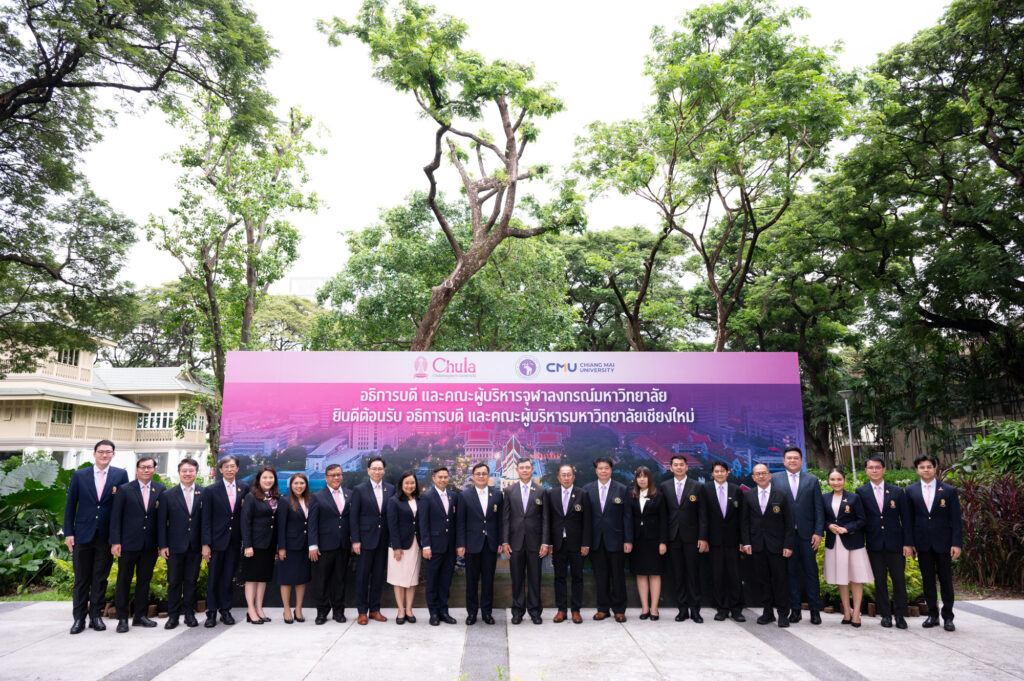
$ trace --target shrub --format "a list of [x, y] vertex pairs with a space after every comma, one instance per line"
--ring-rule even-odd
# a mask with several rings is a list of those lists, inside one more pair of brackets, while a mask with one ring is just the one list
[[1019, 590], [1024, 589], [1024, 475], [1017, 473], [959, 473], [955, 483], [959, 486], [963, 523], [963, 554], [954, 564], [956, 574], [977, 585], [1006, 587]]
[[958, 466], [967, 471], [990, 470], [999, 473], [1024, 472], [1024, 421], [1007, 421], [996, 424], [991, 421], [982, 421], [978, 426], [988, 428], [988, 434], [978, 439], [964, 451], [964, 455]]
[[[923, 597], [923, 585], [919, 565], [916, 558], [906, 559], [905, 574], [908, 603], [915, 603]], [[822, 604], [837, 607], [840, 603], [837, 585], [827, 584], [822, 577], [820, 585]], [[876, 602], [874, 585], [873, 581], [864, 584], [864, 592], [865, 602]], [[824, 552], [824, 540], [817, 553], [817, 561], [819, 574], [823, 576]], [[888, 580], [889, 593], [892, 594], [892, 581]]]

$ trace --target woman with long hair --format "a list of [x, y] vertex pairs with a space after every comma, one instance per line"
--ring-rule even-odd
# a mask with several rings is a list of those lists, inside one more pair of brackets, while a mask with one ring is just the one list
[[[306, 585], [311, 579], [311, 569], [309, 557], [308, 520], [311, 497], [307, 476], [300, 472], [292, 475], [289, 480], [287, 500], [278, 507], [278, 555], [279, 559], [278, 580], [284, 612], [283, 617], [286, 624], [305, 621], [302, 612], [302, 606]], [[290, 604], [293, 587], [295, 592], [294, 620], [291, 616]]]
[[421, 556], [418, 540], [417, 502], [419, 495], [418, 481], [413, 471], [406, 471], [401, 474], [397, 489], [397, 494], [388, 499], [386, 512], [388, 521], [390, 543], [388, 563], [387, 582], [393, 585], [398, 612], [395, 624], [415, 623], [416, 619], [412, 612], [415, 590], [419, 583]]
[[660, 616], [658, 608], [660, 597], [664, 557], [667, 550], [667, 507], [649, 468], [641, 465], [634, 473], [634, 484], [631, 497], [633, 525], [634, 546], [630, 558], [630, 570], [635, 576], [641, 604], [640, 619], [658, 620]]
[[243, 554], [241, 577], [245, 583], [245, 594], [247, 606], [247, 621], [253, 624], [262, 624], [271, 620], [263, 611], [262, 605], [267, 583], [272, 579], [276, 552], [277, 535], [276, 530], [276, 515], [280, 497], [276, 471], [271, 466], [265, 466], [259, 470], [254, 478], [250, 494], [243, 498], [241, 513], [241, 527]]
[[[842, 623], [858, 627], [862, 626], [860, 614], [864, 582], [873, 582], [873, 575], [866, 549], [864, 530], [865, 516], [862, 503], [856, 493], [845, 490], [846, 476], [843, 470], [837, 467], [829, 471], [828, 482], [833, 491], [824, 493], [825, 519], [827, 532], [823, 571], [825, 582], [838, 586], [844, 615]], [[849, 602], [851, 584], [853, 595], [852, 610]]]

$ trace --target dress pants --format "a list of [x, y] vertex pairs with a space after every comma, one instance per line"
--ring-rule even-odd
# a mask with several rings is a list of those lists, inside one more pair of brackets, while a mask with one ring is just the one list
[[232, 604], [232, 593], [234, 576], [238, 566], [240, 555], [240, 546], [224, 551], [212, 551], [208, 567], [208, 576], [206, 614], [212, 614], [217, 612], [226, 613], [230, 611]]
[[531, 617], [541, 617], [542, 609], [540, 593], [541, 559], [538, 551], [524, 549], [517, 551], [513, 550], [509, 558], [512, 589], [512, 614], [521, 616], [528, 611]]
[[118, 560], [118, 572], [115, 590], [115, 603], [118, 619], [127, 619], [129, 615], [129, 600], [133, 575], [135, 576], [134, 617], [145, 617], [148, 611], [150, 585], [157, 556], [156, 548], [137, 551], [122, 551], [121, 555]]
[[[878, 614], [882, 617], [891, 617], [893, 614], [906, 617], [907, 613], [907, 596], [905, 578], [905, 568], [906, 560], [902, 552], [878, 551], [869, 550], [868, 555], [875, 581], [875, 598]], [[888, 592], [887, 572], [892, 581], [893, 586], [892, 601]]]
[[759, 587], [760, 606], [767, 611], [774, 607], [778, 612], [780, 617], [788, 617], [790, 610], [787, 604], [789, 600], [789, 590], [787, 586], [787, 560], [782, 555], [762, 550], [753, 552], [753, 567]]
[[426, 567], [426, 582], [425, 593], [428, 610], [431, 615], [437, 615], [448, 614], [448, 604], [450, 593], [450, 588], [455, 565], [456, 553], [453, 548], [443, 553], [437, 554], [432, 552], [431, 560], [423, 560]]
[[936, 577], [938, 577], [943, 604], [941, 611], [942, 620], [953, 620], [953, 613], [954, 593], [952, 571], [952, 559], [948, 551], [944, 552], [939, 552], [932, 550], [918, 550], [918, 560], [921, 573], [924, 596], [928, 607], [928, 616], [939, 615], [938, 604], [938, 595], [936, 589]]
[[686, 612], [691, 609], [699, 610], [701, 606], [699, 584], [699, 554], [696, 542], [684, 542], [678, 540], [670, 541], [667, 547], [668, 562], [676, 590], [676, 599], [679, 612]]
[[[583, 570], [584, 558], [578, 549], [563, 548], [552, 553], [555, 600], [558, 611], [567, 611], [567, 605], [571, 606], [572, 611], [579, 611], [582, 606], [583, 582]], [[567, 601], [566, 574], [568, 570], [572, 579], [571, 594], [571, 601]]]
[[357, 557], [356, 574], [356, 585], [357, 593], [356, 598], [358, 614], [365, 614], [379, 611], [382, 592], [387, 570], [388, 546], [383, 542], [373, 549], [362, 547], [361, 552]]
[[166, 560], [167, 567], [168, 601], [168, 616], [178, 616], [195, 612], [197, 584], [202, 558], [201, 552], [195, 551], [187, 551], [182, 553], [170, 554]]
[[321, 550], [318, 560], [311, 563], [312, 589], [318, 615], [325, 616], [333, 610], [335, 616], [344, 614], [346, 584], [351, 550], [340, 548], [328, 551]]
[[819, 576], [817, 562], [817, 552], [811, 548], [810, 539], [805, 540], [797, 536], [793, 553], [788, 560], [787, 568], [791, 609], [799, 612], [801, 608], [802, 582], [806, 592], [809, 611], [821, 611]]
[[719, 611], [740, 612], [743, 605], [742, 590], [739, 569], [739, 558], [738, 543], [727, 546], [710, 546], [710, 554], [714, 605]]
[[94, 539], [89, 542], [75, 542], [72, 555], [75, 580], [73, 590], [73, 616], [75, 620], [83, 619], [88, 615], [95, 617], [100, 616], [104, 606], [107, 583], [113, 560], [108, 542]]
[[627, 600], [625, 578], [625, 555], [623, 551], [610, 551], [603, 547], [592, 549], [589, 554], [595, 575], [598, 612], [609, 613], [609, 609], [615, 614], [625, 614]]
[[[487, 616], [491, 615], [493, 607], [494, 579], [497, 557], [497, 553], [486, 548], [482, 552], [476, 553], [466, 553], [465, 557], [466, 575], [466, 607], [468, 615], [476, 615], [479, 609], [482, 615]], [[478, 599], [478, 583], [480, 583], [479, 600]]]

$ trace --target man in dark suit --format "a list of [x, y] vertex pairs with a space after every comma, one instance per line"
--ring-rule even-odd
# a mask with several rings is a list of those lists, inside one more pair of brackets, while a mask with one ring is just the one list
[[494, 582], [497, 554], [502, 544], [501, 526], [503, 497], [490, 487], [490, 471], [487, 464], [480, 462], [472, 467], [472, 486], [462, 492], [457, 505], [456, 541], [458, 557], [465, 557], [466, 573], [466, 589], [467, 625], [475, 625], [478, 609], [485, 624], [492, 625], [496, 622], [492, 617]]
[[[589, 552], [593, 532], [592, 509], [588, 494], [583, 488], [574, 486], [575, 473], [571, 464], [562, 464], [558, 471], [559, 487], [549, 490], [550, 517], [555, 599], [558, 610], [553, 621], [559, 623], [567, 619], [567, 605], [571, 605], [572, 621], [577, 624], [582, 623], [583, 563]], [[572, 585], [571, 601], [567, 600], [566, 571], [571, 573]]]
[[921, 480], [908, 486], [906, 492], [909, 508], [909, 522], [911, 543], [918, 558], [928, 615], [922, 625], [925, 629], [938, 626], [938, 595], [936, 591], [936, 576], [939, 582], [943, 602], [941, 613], [944, 629], [948, 631], [955, 631], [953, 610], [954, 596], [952, 573], [952, 562], [960, 557], [962, 550], [962, 519], [958, 491], [956, 487], [937, 480], [937, 460], [929, 455], [921, 455], [913, 462]]
[[782, 459], [786, 470], [773, 474], [772, 487], [785, 491], [790, 495], [796, 526], [796, 544], [787, 568], [789, 581], [790, 607], [789, 621], [795, 623], [802, 619], [801, 613], [802, 591], [806, 589], [811, 624], [821, 624], [820, 612], [821, 606], [819, 576], [817, 562], [817, 551], [825, 532], [824, 505], [820, 482], [815, 476], [803, 471], [803, 454], [799, 448], [791, 446], [785, 449]]
[[115, 603], [118, 618], [117, 633], [128, 633], [129, 597], [134, 577], [135, 583], [133, 626], [156, 627], [157, 623], [147, 617], [150, 584], [157, 557], [157, 507], [165, 486], [153, 480], [157, 463], [152, 457], [144, 456], [138, 459], [136, 467], [136, 479], [123, 487], [120, 495], [115, 495], [111, 516], [110, 529], [111, 555], [118, 558], [118, 573], [115, 590]]
[[433, 486], [421, 495], [420, 509], [418, 513], [421, 550], [426, 564], [426, 598], [432, 626], [438, 626], [440, 622], [455, 624], [456, 620], [449, 615], [448, 604], [451, 582], [456, 560], [457, 496], [447, 489], [450, 475], [446, 466], [439, 466], [432, 473]]
[[608, 618], [610, 609], [617, 622], [625, 622], [627, 599], [625, 583], [625, 555], [632, 551], [633, 535], [632, 510], [626, 486], [612, 479], [612, 461], [605, 457], [598, 457], [594, 464], [598, 479], [584, 487], [591, 504], [593, 530], [590, 557], [594, 572], [597, 590], [597, 612], [594, 616], [595, 621]]
[[708, 532], [713, 589], [713, 599], [717, 611], [714, 619], [721, 622], [731, 615], [736, 622], [744, 622], [745, 618], [742, 613], [743, 601], [739, 568], [741, 508], [742, 492], [738, 485], [728, 482], [729, 466], [720, 460], [712, 464], [712, 481], [705, 483], [705, 506], [707, 510]]
[[239, 466], [237, 457], [228, 454], [219, 460], [217, 468], [222, 478], [205, 489], [203, 494], [201, 531], [203, 559], [208, 562], [208, 577], [206, 603], [206, 620], [203, 627], [209, 628], [216, 627], [218, 612], [222, 623], [232, 626], [235, 622], [231, 614], [233, 581], [241, 553], [241, 512], [243, 497], [249, 492], [248, 488], [236, 481]]
[[544, 488], [533, 483], [533, 463], [528, 459], [521, 459], [516, 466], [519, 482], [505, 487], [502, 511], [502, 537], [506, 540], [502, 550], [509, 555], [512, 587], [512, 624], [521, 624], [524, 613], [529, 612], [533, 624], [542, 624], [542, 609], [540, 591], [541, 561], [550, 551], [550, 511]]
[[755, 464], [752, 474], [757, 487], [744, 492], [742, 505], [743, 517], [740, 527], [742, 545], [745, 553], [753, 556], [755, 574], [760, 585], [763, 613], [757, 620], [757, 624], [767, 624], [775, 620], [772, 605], [778, 610], [778, 626], [785, 628], [791, 623], [788, 617], [787, 560], [793, 555], [796, 533], [791, 497], [788, 492], [773, 485], [771, 473], [765, 464]]
[[370, 619], [384, 623], [388, 619], [380, 613], [380, 601], [387, 568], [388, 528], [385, 516], [385, 504], [394, 492], [394, 486], [383, 481], [386, 464], [382, 457], [374, 456], [369, 459], [367, 466], [369, 480], [356, 486], [351, 493], [350, 534], [352, 550], [357, 556], [356, 577], [358, 624], [366, 625]]
[[74, 576], [73, 601], [73, 625], [69, 633], [78, 634], [85, 630], [85, 617], [89, 614], [89, 627], [101, 632], [106, 628], [101, 615], [112, 558], [109, 540], [110, 515], [114, 496], [119, 488], [128, 483], [127, 471], [109, 465], [115, 452], [115, 444], [108, 440], [101, 440], [94, 446], [94, 466], [75, 471], [69, 484], [65, 510], [63, 530], [66, 546], [72, 553]]
[[317, 609], [315, 624], [324, 625], [333, 608], [333, 620], [340, 623], [347, 622], [344, 612], [346, 583], [351, 550], [350, 507], [350, 493], [342, 488], [343, 472], [339, 464], [330, 464], [325, 470], [326, 487], [314, 493], [308, 517], [309, 533], [309, 558], [311, 562], [312, 590]]
[[165, 559], [167, 567], [168, 603], [168, 618], [164, 629], [176, 629], [182, 614], [187, 627], [199, 626], [194, 613], [196, 605], [196, 592], [202, 557], [201, 511], [202, 501], [202, 488], [195, 484], [199, 464], [191, 458], [184, 458], [178, 464], [179, 485], [164, 492], [157, 508], [157, 541], [160, 555]]
[[[905, 576], [906, 557], [912, 554], [910, 531], [909, 507], [903, 490], [899, 486], [884, 482], [885, 465], [882, 457], [872, 457], [866, 461], [865, 468], [869, 481], [856, 490], [865, 512], [865, 530], [867, 549], [875, 581], [875, 599], [882, 627], [892, 628], [894, 613], [897, 628], [906, 629], [907, 599]], [[894, 608], [889, 595], [887, 578], [892, 579]]]
[[669, 566], [675, 586], [678, 611], [675, 621], [680, 622], [692, 618], [695, 623], [704, 623], [700, 614], [699, 565], [698, 554], [709, 551], [707, 513], [704, 492], [700, 483], [687, 477], [688, 465], [685, 456], [677, 454], [671, 457], [670, 466], [674, 478], [661, 483], [660, 492], [665, 496], [668, 516], [668, 538], [667, 551]]

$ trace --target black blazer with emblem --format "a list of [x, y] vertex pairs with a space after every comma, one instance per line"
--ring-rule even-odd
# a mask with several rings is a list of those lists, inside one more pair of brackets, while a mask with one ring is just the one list
[[740, 527], [742, 520], [742, 489], [734, 483], [726, 483], [726, 513], [723, 518], [719, 502], [716, 483], [712, 480], [704, 484], [705, 500], [705, 507], [707, 511], [708, 541], [711, 546], [739, 547], [740, 541]]
[[666, 497], [668, 541], [678, 540], [689, 544], [708, 539], [707, 512], [703, 490], [701, 484], [688, 476], [684, 484], [681, 504], [677, 501], [674, 477], [662, 482], [658, 490]]
[[[249, 494], [242, 500], [241, 524], [242, 548], [275, 549], [277, 540], [276, 523], [276, 512], [266, 499], [261, 500], [256, 498], [254, 494]], [[285, 499], [278, 499], [278, 507], [287, 502]]]
[[630, 503], [630, 495], [625, 485], [610, 479], [604, 509], [601, 509], [599, 481], [595, 480], [584, 487], [591, 500], [593, 524], [593, 540], [592, 548], [603, 548], [609, 551], [622, 551], [624, 543], [633, 543], [633, 528], [632, 507]]
[[446, 514], [440, 495], [435, 486], [431, 485], [429, 489], [421, 495], [418, 507], [420, 544], [423, 549], [431, 549], [433, 555], [456, 550], [456, 536], [458, 495], [446, 489], [444, 493], [448, 501], [448, 510]]
[[[303, 511], [301, 505], [296, 509], [291, 508], [291, 500], [289, 496], [283, 496], [279, 501], [277, 512], [277, 543], [278, 549], [284, 549], [288, 551], [307, 551], [309, 546], [309, 533], [310, 521], [308, 516]], [[307, 505], [312, 506], [312, 498]]]
[[660, 491], [656, 496], [648, 498], [641, 510], [640, 499], [630, 494], [630, 500], [634, 529], [633, 536], [636, 541], [643, 540], [660, 543], [667, 543], [667, 506], [665, 497]]
[[902, 547], [911, 545], [909, 533], [910, 523], [909, 506], [903, 489], [891, 483], [884, 483], [883, 509], [879, 509], [872, 484], [869, 482], [857, 488], [856, 493], [860, 497], [865, 514], [865, 531], [867, 548], [872, 551], [902, 552]]
[[962, 547], [962, 521], [960, 504], [957, 487], [935, 480], [936, 488], [931, 511], [926, 507], [921, 482], [912, 483], [906, 490], [911, 520], [910, 524], [912, 545], [919, 550], [930, 550], [945, 553], [953, 546]]
[[386, 547], [388, 543], [388, 525], [386, 515], [388, 501], [394, 494], [394, 485], [382, 481], [382, 505], [378, 507], [371, 480], [368, 480], [354, 487], [350, 496], [352, 506], [350, 516], [350, 538], [352, 543], [360, 543], [363, 549], [374, 550], [379, 546]]
[[181, 554], [189, 551], [200, 552], [202, 543], [201, 523], [202, 515], [202, 496], [203, 488], [194, 484], [192, 492], [192, 511], [189, 513], [182, 486], [177, 486], [165, 491], [161, 497], [161, 502], [157, 509], [157, 536], [158, 548], [168, 548], [171, 554]]
[[388, 532], [387, 536], [390, 543], [390, 547], [395, 550], [407, 550], [412, 547], [414, 538], [418, 537], [418, 520], [422, 507], [421, 498], [417, 500], [417, 510], [415, 515], [408, 499], [401, 499], [397, 496], [391, 496], [385, 504], [385, 512], [387, 520]]
[[741, 545], [751, 546], [754, 551], [766, 551], [780, 555], [784, 549], [794, 549], [796, 533], [792, 501], [788, 487], [783, 491], [773, 484], [769, 493], [765, 512], [762, 516], [759, 499], [760, 488], [756, 486], [744, 492], [741, 507], [743, 514], [741, 525]]
[[841, 501], [838, 514], [833, 513], [833, 492], [822, 493], [825, 512], [825, 519], [826, 535], [825, 540], [826, 548], [834, 548], [836, 535], [827, 528], [832, 524], [836, 524], [846, 529], [848, 533], [840, 535], [843, 545], [848, 550], [853, 550], [865, 547], [865, 539], [863, 530], [865, 521], [864, 510], [859, 496], [854, 492], [844, 491]]
[[578, 551], [584, 547], [590, 547], [592, 540], [592, 509], [588, 494], [585, 489], [574, 485], [569, 492], [568, 512], [563, 514], [562, 501], [563, 487], [559, 485], [548, 490], [550, 509], [550, 540], [555, 551], [560, 551], [564, 548], [571, 551]]
[[350, 548], [350, 491], [343, 488], [340, 489], [344, 501], [342, 512], [338, 512], [332, 491], [328, 486], [312, 494], [312, 501], [309, 514], [309, 546], [315, 546], [322, 551], [330, 551], [341, 548], [346, 550]]
[[504, 501], [502, 508], [502, 536], [513, 551], [539, 551], [542, 545], [550, 545], [550, 509], [545, 488], [531, 481], [529, 495], [525, 513], [523, 507], [521, 484], [518, 480], [503, 490]]
[[148, 504], [144, 506], [139, 480], [133, 480], [115, 494], [110, 521], [110, 544], [121, 544], [123, 551], [137, 551], [157, 548], [157, 509], [161, 496], [165, 489], [164, 485], [151, 480]]
[[204, 489], [202, 512], [202, 544], [215, 551], [238, 550], [241, 544], [241, 514], [242, 502], [249, 492], [249, 488], [235, 478], [235, 500], [234, 509], [230, 506], [223, 480], [218, 481]]
[[460, 548], [465, 547], [468, 553], [475, 554], [485, 550], [496, 553], [502, 542], [502, 514], [503, 496], [491, 487], [487, 488], [488, 501], [486, 515], [481, 507], [475, 486], [471, 486], [461, 492], [457, 510], [456, 531], [456, 546]]
[[65, 510], [63, 532], [65, 537], [73, 536], [76, 543], [83, 544], [96, 539], [101, 542], [109, 542], [110, 515], [116, 491], [129, 482], [126, 470], [112, 466], [107, 467], [107, 473], [101, 496], [97, 500], [94, 469], [90, 466], [79, 469], [73, 473], [68, 489]]

